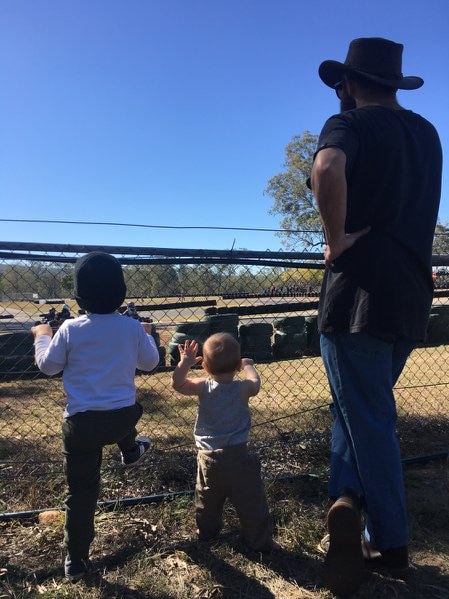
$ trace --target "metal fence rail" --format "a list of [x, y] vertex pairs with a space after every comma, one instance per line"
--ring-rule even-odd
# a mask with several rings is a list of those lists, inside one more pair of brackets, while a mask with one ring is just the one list
[[[159, 493], [169, 493], [192, 488], [194, 467], [192, 431], [196, 410], [194, 399], [181, 396], [170, 388], [170, 374], [179, 357], [177, 345], [187, 338], [194, 338], [201, 344], [213, 332], [225, 330], [239, 338], [244, 356], [254, 358], [262, 378], [262, 391], [252, 401], [253, 422], [252, 441], [261, 455], [266, 477], [313, 470], [327, 451], [330, 395], [319, 352], [316, 318], [318, 294], [323, 273], [322, 254], [59, 245], [27, 243], [0, 243], [0, 512], [13, 512], [61, 505], [64, 491], [61, 463], [60, 426], [64, 404], [64, 392], [60, 377], [44, 377], [34, 365], [31, 326], [45, 319], [56, 329], [64, 318], [78, 316], [78, 307], [73, 298], [73, 273], [75, 259], [88, 251], [103, 250], [115, 254], [123, 264], [128, 292], [127, 302], [134, 302], [138, 318], [153, 322], [153, 334], [159, 347], [160, 363], [154, 374], [136, 373], [137, 397], [145, 409], [138, 431], [150, 435], [155, 447], [144, 466], [131, 473], [120, 468], [117, 447], [106, 448], [104, 460], [103, 498], [108, 500]], [[449, 426], [449, 306], [446, 280], [443, 276], [435, 281], [438, 288], [430, 317], [428, 342], [414, 351], [396, 388], [399, 417], [399, 432], [405, 456], [446, 451]], [[447, 255], [433, 258], [443, 272], [449, 264]]]

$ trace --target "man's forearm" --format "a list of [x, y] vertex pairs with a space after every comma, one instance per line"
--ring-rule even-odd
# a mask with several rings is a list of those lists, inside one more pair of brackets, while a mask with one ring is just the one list
[[345, 165], [346, 159], [344, 153], [340, 150], [333, 148], [327, 148], [320, 151], [316, 157], [312, 173], [312, 188], [325, 231], [326, 241], [328, 245], [338, 244], [345, 236], [345, 226], [347, 207], [346, 195], [347, 191], [345, 172]]
[[323, 224], [327, 244], [330, 245], [338, 244], [345, 236], [346, 208], [346, 193], [333, 182], [329, 180], [329, 184], [325, 181], [316, 197], [317, 204]]

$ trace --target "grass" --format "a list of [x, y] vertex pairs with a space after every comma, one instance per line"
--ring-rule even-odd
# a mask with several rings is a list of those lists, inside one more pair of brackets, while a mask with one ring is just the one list
[[[308, 357], [257, 365], [263, 381], [261, 393], [252, 400], [253, 422], [252, 441], [261, 458], [263, 473], [266, 479], [299, 473], [298, 479], [267, 482], [268, 495], [277, 527], [276, 537], [284, 549], [278, 554], [263, 556], [246, 551], [239, 539], [234, 511], [226, 508], [226, 526], [220, 542], [210, 545], [196, 542], [194, 535], [193, 509], [190, 495], [161, 505], [152, 504], [97, 514], [97, 536], [91, 551], [98, 573], [80, 584], [69, 584], [62, 578], [62, 514], [44, 523], [37, 520], [0, 522], [0, 598], [144, 599], [260, 599], [331, 599], [331, 594], [321, 586], [321, 557], [315, 547], [325, 531], [324, 525], [327, 508], [326, 487], [330, 396], [321, 358]], [[61, 465], [60, 425], [64, 404], [64, 393], [60, 377], [0, 382], [0, 511], [17, 511], [62, 506], [65, 488]], [[107, 448], [104, 453], [102, 481], [102, 500], [193, 489], [195, 468], [192, 433], [197, 402], [171, 391], [169, 371], [137, 377], [137, 394], [145, 409], [138, 431], [150, 435], [155, 447], [145, 463], [133, 471], [120, 469], [117, 447]], [[415, 564], [406, 582], [371, 575], [357, 595], [357, 599], [381, 598], [449, 599], [449, 555], [447, 470], [440, 461], [406, 470], [410, 509], [412, 559]], [[404, 455], [416, 455], [447, 449], [449, 402], [447, 372], [449, 346], [416, 348], [397, 385], [396, 394], [400, 418], [399, 431]], [[172, 328], [160, 331], [164, 346], [170, 341]]]
[[[60, 426], [64, 404], [64, 392], [61, 379], [57, 377], [0, 382], [0, 455], [2, 475], [0, 479], [0, 511], [17, 511], [61, 505], [64, 491], [61, 463]], [[329, 408], [330, 396], [321, 357], [304, 358], [257, 365], [263, 381], [261, 392], [251, 401], [253, 416], [252, 441], [264, 459], [267, 476], [309, 471], [315, 465], [314, 448], [326, 444], [330, 421]], [[144, 405], [144, 415], [138, 426], [139, 432], [152, 438], [155, 448], [143, 480], [116, 473], [119, 457], [116, 447], [106, 448], [104, 455], [104, 497], [108, 499], [118, 498], [124, 495], [137, 495], [170, 490], [181, 490], [192, 487], [194, 466], [192, 430], [196, 412], [196, 400], [176, 393], [171, 388], [169, 370], [149, 375], [137, 376], [137, 398]], [[399, 431], [405, 455], [438, 451], [447, 446], [449, 399], [447, 392], [447, 364], [449, 360], [449, 346], [417, 348], [413, 353], [398, 383], [396, 392], [400, 423]], [[194, 370], [191, 376], [202, 376], [201, 370]]]
[[[324, 472], [317, 476], [267, 483], [267, 493], [276, 525], [276, 539], [283, 546], [281, 551], [264, 556], [247, 550], [238, 537], [238, 524], [233, 511], [228, 505], [225, 510], [225, 526], [220, 539], [212, 544], [196, 542], [194, 531], [194, 517], [191, 497], [183, 497], [175, 501], [141, 506], [124, 511], [98, 513], [96, 520], [97, 535], [92, 547], [92, 557], [96, 571], [84, 581], [72, 583], [63, 580], [61, 564], [62, 519], [58, 514], [55, 520], [43, 523], [37, 521], [4, 523], [0, 525], [0, 597], [63, 599], [145, 599], [331, 599], [333, 595], [322, 586], [321, 573], [323, 559], [315, 547], [325, 531], [324, 521], [327, 507], [325, 476]], [[447, 487], [447, 468], [441, 461], [406, 470], [406, 478], [410, 508], [412, 569], [404, 581], [373, 574], [367, 576], [355, 599], [389, 599], [393, 598], [442, 599], [449, 597], [449, 555]]]
[[[257, 365], [262, 379], [262, 390], [251, 402], [253, 413], [254, 437], [264, 436], [263, 423], [270, 421], [275, 422], [278, 433], [295, 429], [316, 430], [317, 420], [321, 420], [320, 410], [326, 411], [331, 399], [321, 358], [307, 357], [300, 359]], [[19, 440], [39, 445], [44, 440], [48, 453], [59, 454], [59, 431], [64, 401], [64, 392], [60, 378], [42, 379], [20, 380], [0, 383], [0, 442]], [[143, 375], [136, 378], [138, 400], [144, 405], [144, 416], [140, 425], [142, 432], [148, 433], [162, 449], [175, 445], [191, 443], [191, 433], [196, 410], [196, 399], [179, 395], [171, 389], [170, 372], [166, 371], [150, 375]], [[449, 398], [447, 394], [447, 364], [449, 360], [449, 345], [415, 349], [398, 383], [396, 394], [400, 415], [419, 416], [428, 418], [445, 416], [449, 411]], [[192, 376], [202, 376], [202, 371], [193, 371]], [[5, 457], [6, 446], [0, 456]]]

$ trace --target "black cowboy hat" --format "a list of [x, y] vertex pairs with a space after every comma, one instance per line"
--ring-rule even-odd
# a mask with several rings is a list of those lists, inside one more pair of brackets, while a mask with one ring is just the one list
[[422, 78], [414, 76], [402, 76], [402, 57], [403, 45], [383, 38], [359, 38], [351, 41], [345, 63], [329, 60], [322, 62], [319, 68], [319, 76], [325, 84], [332, 88], [341, 81], [346, 73], [352, 73], [359, 74], [366, 78], [388, 87], [406, 90], [412, 90], [421, 87], [424, 82]]

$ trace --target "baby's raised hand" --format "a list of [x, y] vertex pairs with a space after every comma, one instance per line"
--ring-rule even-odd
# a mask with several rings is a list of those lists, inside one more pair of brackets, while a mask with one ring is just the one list
[[178, 346], [180, 354], [181, 360], [188, 363], [191, 367], [201, 361], [201, 356], [197, 356], [199, 346], [197, 342], [193, 340], [186, 340], [183, 345], [179, 344]]

